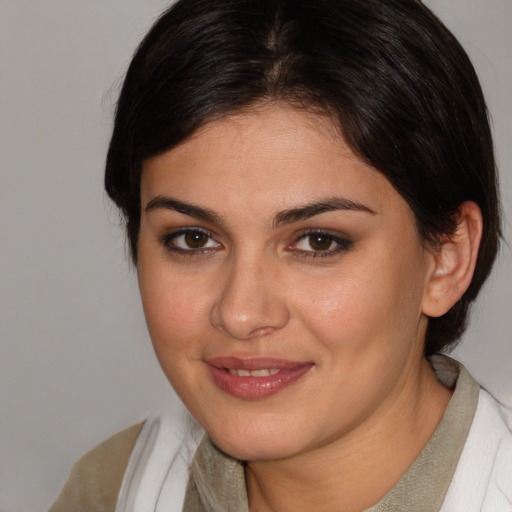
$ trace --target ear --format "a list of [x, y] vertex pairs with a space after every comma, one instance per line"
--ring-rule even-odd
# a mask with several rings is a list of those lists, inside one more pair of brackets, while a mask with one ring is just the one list
[[457, 215], [457, 229], [453, 235], [444, 237], [441, 242], [441, 246], [432, 250], [433, 268], [426, 286], [422, 310], [425, 315], [432, 317], [439, 317], [446, 313], [457, 302], [467, 289], [471, 281], [475, 267], [482, 234], [483, 224], [482, 214], [478, 205], [471, 201], [466, 201], [460, 205]]

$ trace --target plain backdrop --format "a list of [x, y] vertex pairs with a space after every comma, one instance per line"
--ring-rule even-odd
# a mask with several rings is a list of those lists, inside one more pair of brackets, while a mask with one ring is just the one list
[[[34, 512], [46, 509], [62, 485], [72, 464], [84, 451], [116, 431], [142, 419], [154, 408], [178, 407], [178, 402], [157, 365], [145, 327], [134, 274], [127, 260], [124, 239], [117, 213], [102, 191], [102, 172], [117, 92], [129, 59], [138, 41], [168, 3], [161, 0], [0, 0], [0, 431], [0, 512]], [[461, 40], [473, 60], [482, 81], [493, 120], [502, 183], [506, 241], [510, 244], [512, 211], [512, 0], [429, 0], [429, 4]], [[497, 267], [474, 309], [471, 327], [456, 354], [482, 383], [500, 399], [512, 404], [512, 259], [510, 245], [504, 244]]]

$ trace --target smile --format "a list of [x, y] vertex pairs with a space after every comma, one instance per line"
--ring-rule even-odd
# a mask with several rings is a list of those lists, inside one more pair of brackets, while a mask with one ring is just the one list
[[266, 377], [278, 374], [280, 370], [278, 369], [274, 369], [248, 370], [243, 369], [239, 370], [233, 369], [228, 369], [229, 373], [233, 375], [237, 375], [239, 377]]
[[221, 390], [235, 397], [250, 400], [259, 400], [275, 394], [295, 383], [313, 368], [314, 363], [306, 363], [264, 358], [256, 358], [242, 359], [230, 357], [209, 359], [206, 363], [215, 384]]

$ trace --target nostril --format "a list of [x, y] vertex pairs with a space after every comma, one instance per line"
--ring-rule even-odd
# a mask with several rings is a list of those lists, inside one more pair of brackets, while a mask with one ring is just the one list
[[217, 329], [232, 338], [242, 340], [248, 340], [267, 336], [280, 329], [288, 323], [289, 315], [285, 305], [283, 303], [280, 308], [276, 307], [272, 308], [272, 312], [265, 311], [266, 308], [253, 307], [251, 312], [245, 312], [237, 311], [224, 303], [217, 303], [212, 307], [210, 318], [211, 324]]
[[269, 280], [267, 272], [263, 272], [261, 260], [251, 265], [245, 257], [242, 262], [229, 267], [223, 281], [219, 283], [219, 294], [211, 305], [210, 314], [211, 324], [217, 329], [234, 339], [245, 340], [266, 336], [283, 327], [288, 323], [289, 317], [287, 298], [282, 296], [279, 292], [283, 289], [275, 279]]
[[252, 332], [250, 334], [249, 338], [261, 337], [265, 336], [271, 333], [276, 330], [276, 328], [268, 326], [269, 327], [264, 327], [256, 329]]

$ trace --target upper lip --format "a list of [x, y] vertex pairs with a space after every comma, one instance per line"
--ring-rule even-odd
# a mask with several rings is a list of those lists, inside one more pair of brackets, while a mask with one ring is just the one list
[[269, 357], [247, 357], [223, 356], [209, 358], [206, 363], [216, 368], [232, 369], [239, 370], [243, 369], [248, 370], [276, 369], [283, 370], [296, 368], [310, 364], [310, 362], [291, 361]]

